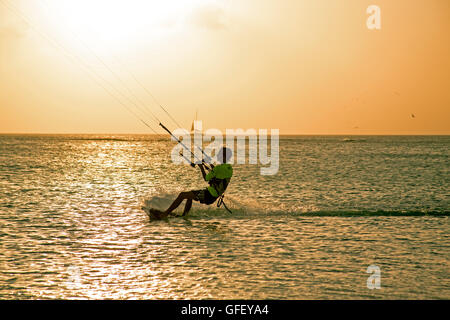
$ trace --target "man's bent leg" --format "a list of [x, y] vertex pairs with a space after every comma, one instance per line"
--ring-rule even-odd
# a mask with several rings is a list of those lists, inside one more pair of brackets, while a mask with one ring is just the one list
[[165, 217], [167, 216], [179, 206], [183, 200], [188, 199], [192, 200], [191, 201], [195, 198], [195, 194], [192, 192], [181, 192], [175, 200], [171, 205], [164, 213], [163, 217]]
[[185, 216], [190, 210], [192, 206], [192, 201], [194, 200], [190, 199], [188, 199], [187, 198], [185, 207], [184, 209], [183, 216]]

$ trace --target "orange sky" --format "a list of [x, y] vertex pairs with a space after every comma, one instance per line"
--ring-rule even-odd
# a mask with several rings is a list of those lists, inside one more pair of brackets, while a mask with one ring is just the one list
[[[450, 1], [446, 0], [323, 0], [319, 1], [285, 0], [169, 0], [161, 1], [113, 0], [0, 0], [0, 133], [153, 133], [135, 118], [117, 99], [157, 128], [151, 117], [142, 113], [129, 99], [139, 106], [140, 100], [167, 124], [174, 128], [163, 112], [133, 78], [137, 78], [178, 121], [188, 129], [197, 109], [205, 128], [279, 128], [282, 134], [450, 134]], [[368, 30], [366, 8], [373, 3], [381, 8], [381, 30]], [[116, 98], [111, 97], [102, 86], [107, 88]], [[17, 16], [17, 12], [25, 17], [26, 22]]]

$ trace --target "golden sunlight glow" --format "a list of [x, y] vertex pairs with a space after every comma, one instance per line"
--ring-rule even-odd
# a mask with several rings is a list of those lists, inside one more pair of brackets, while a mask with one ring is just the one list
[[47, 12], [44, 13], [51, 22], [55, 30], [61, 33], [62, 37], [76, 41], [82, 40], [89, 43], [102, 44], [101, 50], [109, 50], [147, 40], [151, 41], [153, 37], [162, 36], [166, 33], [175, 31], [190, 13], [198, 7], [215, 3], [215, 0], [97, 0], [45, 0]]
[[315, 1], [282, 0], [0, 0], [0, 132], [62, 133], [153, 133], [126, 108], [140, 114], [148, 122], [158, 125], [153, 117], [141, 110], [146, 106], [162, 120], [171, 120], [156, 104], [161, 103], [182, 126], [189, 128], [197, 109], [205, 128], [278, 128], [285, 134], [450, 134], [450, 93], [448, 89], [450, 64], [449, 19], [449, 0], [436, 0], [431, 3], [421, 0], [377, 0], [375, 4], [381, 8], [381, 30], [372, 30], [367, 27], [367, 8], [373, 2], [332, 0]]

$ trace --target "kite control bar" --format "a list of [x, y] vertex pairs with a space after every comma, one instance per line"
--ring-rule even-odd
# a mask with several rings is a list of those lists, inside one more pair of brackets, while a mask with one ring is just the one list
[[[189, 151], [194, 158], [196, 158], [195, 154], [180, 140], [166, 127], [161, 123], [158, 124], [167, 132], [180, 144], [188, 151]], [[212, 159], [207, 155], [206, 155], [204, 151], [200, 148], [197, 145], [197, 147], [207, 159]], [[195, 167], [195, 163], [194, 163], [189, 159], [185, 156], [183, 155], [184, 158], [189, 161], [191, 166]], [[201, 159], [202, 162], [208, 170], [211, 170], [210, 166], [209, 168], [208, 166], [204, 159]]]

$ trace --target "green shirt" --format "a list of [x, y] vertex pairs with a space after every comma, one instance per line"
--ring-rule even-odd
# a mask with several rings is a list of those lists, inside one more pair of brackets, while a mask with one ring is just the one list
[[216, 166], [206, 175], [205, 179], [210, 185], [208, 188], [208, 190], [213, 197], [218, 197], [224, 193], [231, 179], [233, 172], [232, 166], [229, 164], [221, 164]]

